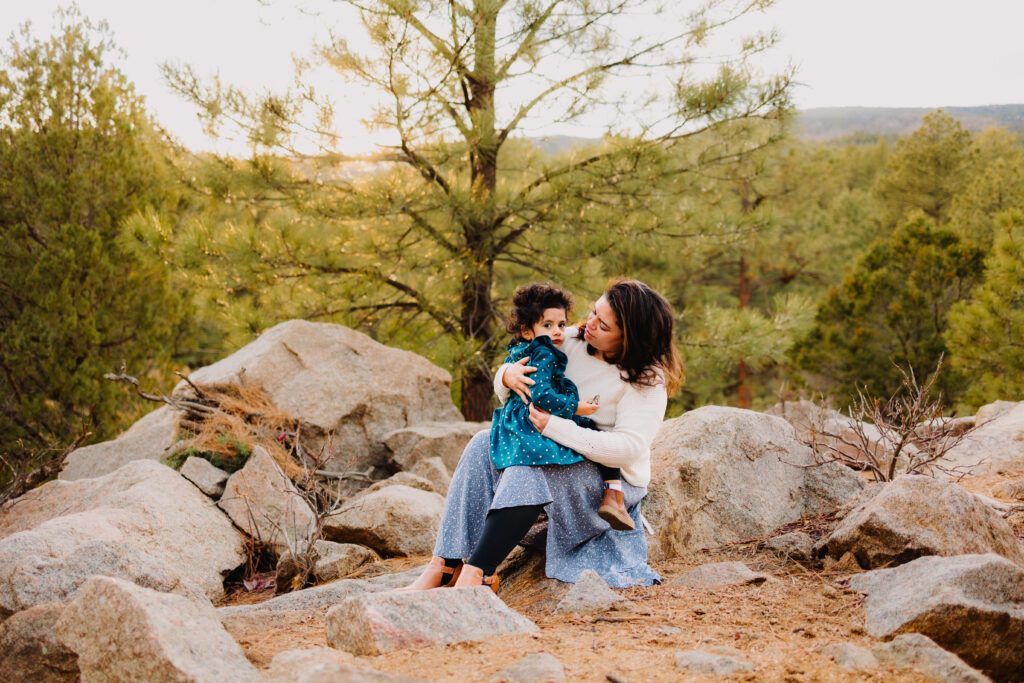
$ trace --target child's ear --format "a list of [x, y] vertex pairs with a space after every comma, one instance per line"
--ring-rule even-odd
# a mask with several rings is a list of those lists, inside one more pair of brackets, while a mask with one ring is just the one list
[[532, 341], [534, 335], [532, 330], [527, 328], [523, 328], [520, 335], [524, 340], [528, 341]]

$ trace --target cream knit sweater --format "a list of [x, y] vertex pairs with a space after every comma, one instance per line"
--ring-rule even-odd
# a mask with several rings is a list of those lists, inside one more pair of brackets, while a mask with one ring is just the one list
[[[600, 409], [591, 416], [601, 431], [583, 428], [568, 419], [552, 416], [542, 434], [600, 464], [620, 468], [624, 479], [633, 486], [646, 487], [650, 481], [650, 445], [662, 423], [667, 405], [667, 394], [663, 383], [653, 387], [636, 387], [623, 380], [615, 366], [587, 354], [585, 341], [576, 339], [576, 328], [567, 328], [565, 341], [560, 348], [568, 357], [566, 376], [576, 384], [582, 401], [600, 394]], [[509, 399], [518, 400], [502, 382], [505, 366], [501, 366], [495, 377], [495, 391], [502, 403]]]

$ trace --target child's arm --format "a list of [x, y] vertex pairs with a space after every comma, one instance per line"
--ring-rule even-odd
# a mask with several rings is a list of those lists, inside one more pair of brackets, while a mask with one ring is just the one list
[[553, 379], [560, 371], [556, 369], [556, 359], [552, 350], [541, 344], [537, 344], [531, 352], [531, 358], [530, 363], [538, 369], [529, 376], [536, 382], [531, 388], [532, 404], [554, 415], [571, 419], [578, 407], [579, 401], [575, 386], [570, 382], [564, 382], [566, 392], [561, 393], [555, 389]]

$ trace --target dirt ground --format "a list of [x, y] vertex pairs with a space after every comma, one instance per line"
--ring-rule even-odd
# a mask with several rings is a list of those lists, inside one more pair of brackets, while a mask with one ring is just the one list
[[[830, 563], [805, 565], [778, 557], [763, 549], [762, 539], [753, 539], [652, 565], [663, 576], [663, 585], [619, 591], [636, 604], [632, 610], [588, 616], [553, 615], [550, 602], [527, 590], [504, 596], [509, 606], [534, 621], [541, 629], [536, 633], [355, 658], [358, 663], [382, 671], [438, 681], [494, 681], [500, 671], [530, 653], [550, 653], [564, 664], [567, 680], [624, 683], [709, 680], [760, 681], [932, 681], [916, 671], [883, 666], [870, 672], [848, 673], [819, 652], [822, 647], [839, 641], [870, 648], [875, 641], [863, 632], [862, 596], [845, 588], [854, 568]], [[322, 613], [282, 620], [273, 630], [244, 637], [239, 641], [254, 664], [265, 668], [279, 651], [327, 645]], [[739, 560], [772, 578], [760, 585], [706, 589], [672, 586], [673, 578], [702, 563]], [[758, 667], [753, 672], [720, 677], [685, 675], [674, 664], [675, 653], [691, 649], [709, 649], [728, 647]], [[802, 529], [817, 538], [828, 532], [837, 519], [828, 515], [789, 524], [777, 533]], [[398, 572], [426, 563], [428, 557], [391, 559], [371, 571]], [[996, 476], [962, 481], [967, 490], [989, 495], [991, 486], [1007, 476]], [[272, 590], [234, 596], [230, 603], [257, 602], [272, 597]], [[1024, 541], [1023, 518], [1010, 521]]]

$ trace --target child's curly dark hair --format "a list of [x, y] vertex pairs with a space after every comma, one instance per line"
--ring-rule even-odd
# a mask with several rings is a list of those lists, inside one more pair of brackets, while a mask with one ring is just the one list
[[572, 306], [572, 299], [567, 292], [551, 285], [539, 283], [532, 283], [518, 287], [512, 298], [512, 309], [508, 318], [506, 328], [509, 333], [520, 339], [523, 330], [531, 328], [542, 319], [543, 313], [548, 308], [563, 308], [568, 316]]

